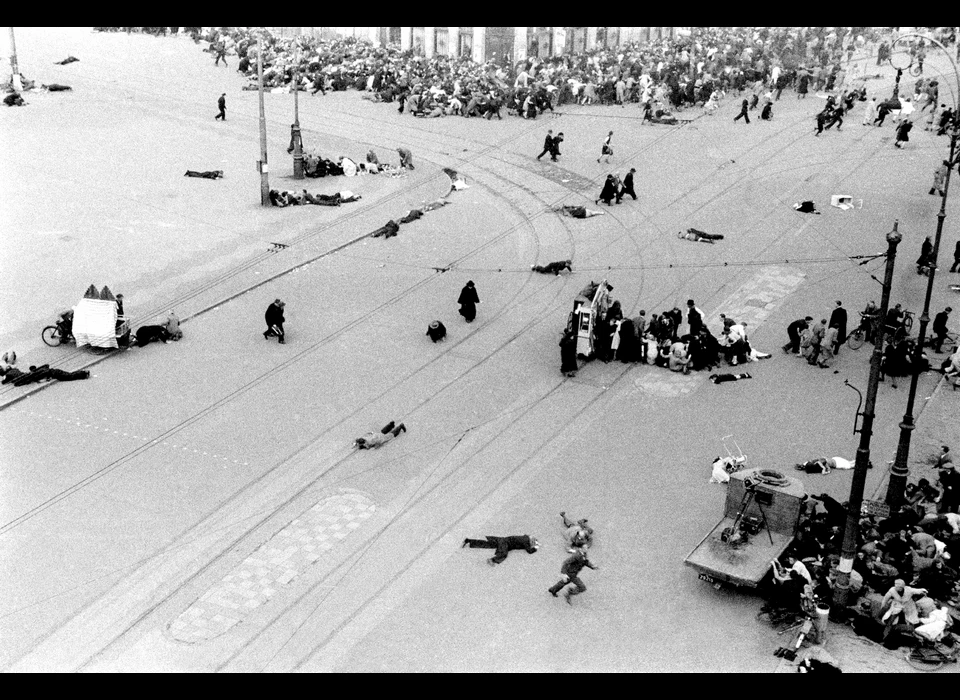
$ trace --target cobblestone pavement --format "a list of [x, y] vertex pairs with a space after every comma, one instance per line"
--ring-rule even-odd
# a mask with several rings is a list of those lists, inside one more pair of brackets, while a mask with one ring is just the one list
[[350, 493], [326, 498], [277, 533], [184, 611], [169, 627], [170, 634], [176, 640], [194, 644], [215, 638], [240, 623], [253, 610], [267, 603], [281, 589], [289, 584], [361, 525], [376, 510], [373, 502], [362, 494]]

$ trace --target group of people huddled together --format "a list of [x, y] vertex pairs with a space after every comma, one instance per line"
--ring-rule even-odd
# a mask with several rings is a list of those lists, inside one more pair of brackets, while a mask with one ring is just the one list
[[[934, 484], [925, 478], [907, 485], [904, 504], [886, 517], [864, 516], [860, 519], [857, 553], [850, 576], [850, 595], [848, 609], [839, 614], [847, 616], [858, 634], [894, 648], [919, 637], [932, 641], [942, 638], [952, 623], [951, 609], [960, 605], [957, 583], [960, 577], [954, 563], [960, 555], [960, 476], [954, 467], [949, 447], [944, 446], [932, 462], [939, 475]], [[847, 505], [822, 494], [809, 498], [794, 543], [781, 562], [774, 562], [771, 604], [777, 607], [810, 610], [814, 600], [831, 601], [837, 582], [837, 573], [847, 514]]]
[[[619, 301], [602, 302], [594, 313], [592, 328], [593, 357], [605, 362], [616, 360], [625, 363], [644, 363], [687, 374], [691, 371], [712, 370], [724, 361], [733, 366], [769, 358], [769, 354], [760, 352], [751, 346], [745, 324], [721, 314], [723, 328], [719, 336], [715, 336], [705, 324], [703, 313], [691, 299], [686, 302], [686, 314], [676, 307], [648, 319], [644, 309], [634, 318], [625, 317]], [[577, 329], [579, 311], [583, 304], [589, 305], [600, 286], [592, 281], [577, 297], [578, 306], [570, 314], [561, 342], [561, 372], [568, 377], [575, 376], [578, 370]]]
[[396, 45], [381, 47], [352, 38], [322, 40], [314, 37], [282, 38], [263, 30], [235, 29], [209, 29], [202, 35], [219, 61], [234, 51], [239, 58], [238, 70], [255, 80], [257, 36], [264, 36], [264, 85], [271, 89], [290, 89], [296, 77], [300, 90], [311, 89], [313, 93], [352, 88], [369, 93], [373, 101], [398, 102], [401, 110], [420, 116], [501, 117], [503, 110], [531, 119], [562, 104], [638, 104], [650, 121], [676, 121], [671, 112], [696, 105], [716, 108], [718, 97], [732, 90], [775, 91], [777, 100], [784, 89], [793, 86], [805, 94], [810, 86], [814, 89], [839, 87], [844, 79], [844, 53], [849, 63], [855, 50], [872, 46], [881, 39], [871, 28], [719, 28], [695, 27], [690, 34], [546, 58], [531, 57], [511, 64], [506, 56], [478, 63], [469, 58], [438, 55], [427, 58], [410, 51], [401, 52]]

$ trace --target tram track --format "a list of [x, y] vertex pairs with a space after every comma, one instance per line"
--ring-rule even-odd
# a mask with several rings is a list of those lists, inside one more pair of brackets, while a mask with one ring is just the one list
[[[530, 277], [527, 280], [514, 295], [510, 298], [509, 302], [503, 305], [489, 320], [491, 322], [503, 317], [503, 315], [514, 308], [519, 304], [518, 300], [520, 296], [530, 283]], [[522, 334], [537, 324], [546, 322], [546, 319], [534, 319], [526, 325], [517, 333], [512, 336], [504, 343], [499, 346], [496, 350], [492, 352], [481, 361], [485, 362], [493, 357], [497, 353]], [[468, 258], [484, 249], [490, 245], [494, 245], [497, 241], [488, 241], [482, 246], [475, 248], [459, 258], [458, 260], [461, 261]], [[567, 284], [555, 285], [559, 288], [554, 295], [550, 304], [544, 305], [548, 307], [555, 303], [561, 296], [567, 292], [569, 285]], [[518, 188], [523, 191], [531, 197], [538, 196], [532, 189], [524, 189], [523, 184], [512, 181], [508, 181], [510, 186], [513, 187]], [[428, 397], [427, 401], [431, 401], [438, 398], [442, 392], [454, 384], [456, 380]], [[456, 344], [451, 346], [446, 352], [453, 349], [463, 342], [464, 342], [475, 333], [479, 332], [480, 328], [477, 328]], [[553, 394], [564, 382], [558, 382], [554, 387], [541, 398], [541, 400], [545, 400], [549, 396]], [[568, 225], [564, 224], [567, 230], [567, 234], [570, 238], [572, 244], [575, 246], [575, 238]], [[501, 177], [488, 170], [487, 169], [486, 173], [481, 175], [481, 178], [494, 177]], [[640, 244], [632, 236], [630, 239], [632, 244], [640, 251]], [[530, 216], [525, 214], [527, 218], [524, 224], [532, 227]], [[626, 369], [617, 376], [617, 381], [626, 374]], [[438, 360], [443, 357], [443, 354], [432, 360], [431, 363]], [[453, 476], [457, 472], [454, 472], [443, 479], [445, 480]], [[601, 392], [595, 400], [599, 400], [604, 394]], [[488, 185], [483, 185], [493, 192], [495, 191]], [[504, 237], [513, 232], [512, 231], [502, 234]], [[133, 625], [127, 630], [122, 634], [126, 634], [129, 630], [133, 629]], [[319, 440], [321, 436], [327, 434], [323, 433], [314, 440]], [[621, 222], [619, 222], [624, 229], [626, 230], [626, 226]], [[380, 395], [381, 397], [387, 393], [388, 389]], [[612, 246], [615, 242], [611, 241], [608, 245]], [[485, 320], [485, 326], [488, 326], [487, 320]], [[410, 378], [408, 377], [401, 381], [405, 381]], [[574, 192], [575, 190], [570, 189], [569, 192]], [[419, 287], [413, 291], [419, 291]], [[358, 411], [366, 407], [366, 406], [360, 408]], [[119, 637], [114, 641], [119, 641]], [[316, 649], [315, 649], [310, 653], [314, 653]], [[472, 166], [476, 168], [481, 166]], [[450, 526], [452, 528], [456, 523]], [[535, 231], [533, 236], [536, 237]], [[551, 441], [548, 439], [547, 444]], [[472, 367], [469, 371], [473, 371]], [[398, 385], [402, 382], [398, 382], [397, 385]], [[721, 195], [717, 195], [718, 198]], [[629, 233], [625, 234], [629, 236]], [[582, 410], [586, 410], [586, 407]], [[562, 431], [558, 431], [558, 434]]]

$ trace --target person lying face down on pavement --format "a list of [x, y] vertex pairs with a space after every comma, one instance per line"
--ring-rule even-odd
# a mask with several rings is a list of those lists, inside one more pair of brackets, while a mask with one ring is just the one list
[[534, 538], [528, 535], [503, 537], [495, 536], [488, 536], [483, 540], [465, 538], [461, 547], [496, 549], [494, 556], [487, 560], [489, 565], [495, 565], [503, 562], [507, 557], [509, 552], [522, 549], [532, 554], [539, 549], [539, 542]]

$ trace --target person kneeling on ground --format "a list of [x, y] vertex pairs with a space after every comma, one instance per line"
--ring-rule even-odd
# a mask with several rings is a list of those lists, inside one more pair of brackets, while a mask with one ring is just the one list
[[510, 551], [519, 550], [524, 550], [531, 554], [536, 552], [539, 548], [539, 542], [534, 538], [528, 535], [503, 537], [495, 536], [488, 536], [483, 540], [464, 538], [461, 547], [496, 549], [493, 557], [487, 560], [491, 566], [501, 563], [506, 559]]
[[443, 323], [437, 320], [435, 320], [429, 324], [426, 334], [435, 343], [446, 337], [446, 329]]
[[359, 438], [354, 441], [354, 445], [359, 449], [371, 449], [378, 448], [395, 438], [402, 432], [407, 432], [404, 423], [396, 424], [392, 421], [383, 427], [379, 433], [370, 432]]
[[164, 327], [168, 335], [169, 340], [176, 341], [182, 339], [183, 335], [182, 331], [180, 329], [180, 320], [173, 310], [170, 310], [166, 321]]
[[146, 325], [139, 328], [136, 333], [136, 345], [142, 347], [154, 341], [162, 341], [166, 343], [170, 341], [170, 335], [167, 330], [165, 325]]

